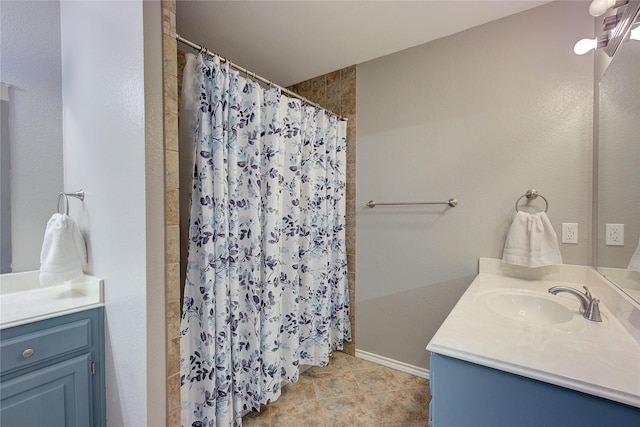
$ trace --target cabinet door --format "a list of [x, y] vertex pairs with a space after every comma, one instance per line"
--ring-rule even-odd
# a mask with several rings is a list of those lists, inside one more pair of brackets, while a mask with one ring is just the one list
[[66, 427], [85, 427], [91, 425], [91, 401], [90, 354], [87, 353], [17, 377], [0, 383], [0, 417], [3, 425], [14, 427], [31, 426]]

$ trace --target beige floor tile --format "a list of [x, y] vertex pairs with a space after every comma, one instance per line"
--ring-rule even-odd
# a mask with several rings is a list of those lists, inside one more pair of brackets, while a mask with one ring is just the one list
[[376, 393], [384, 391], [388, 391], [397, 389], [398, 385], [395, 377], [391, 369], [380, 366], [374, 368], [351, 370], [359, 386], [363, 392], [370, 393]]
[[413, 389], [400, 394], [399, 399], [396, 399], [397, 407], [401, 413], [400, 415], [396, 415], [396, 420], [400, 422], [415, 421], [426, 421], [428, 418], [428, 408], [430, 400], [430, 396], [427, 390], [419, 389]]
[[330, 372], [318, 374], [313, 377], [313, 381], [316, 393], [319, 398], [330, 397], [341, 397], [362, 393], [353, 375], [350, 371], [332, 371]]
[[347, 354], [341, 351], [336, 351], [332, 353], [329, 362], [329, 364], [326, 368], [326, 370], [336, 370], [347, 369], [351, 364], [352, 359], [356, 359], [354, 357]]
[[297, 382], [288, 384], [285, 385], [282, 389], [281, 395], [277, 401], [279, 404], [293, 403], [316, 399], [316, 394], [313, 380], [310, 375], [301, 374]]
[[251, 412], [245, 415], [242, 420], [243, 422], [243, 427], [270, 427], [269, 416], [270, 405], [261, 405], [260, 412]]
[[428, 389], [429, 385], [429, 381], [427, 379], [415, 376], [401, 371], [393, 370], [393, 374], [394, 374], [397, 380], [398, 385], [402, 387], [412, 388], [413, 387], [420, 387]]
[[428, 380], [424, 379], [351, 356], [341, 352], [334, 352], [328, 367], [314, 367], [301, 374], [298, 382], [284, 386], [280, 398], [270, 405], [263, 405], [260, 413], [251, 413], [243, 418], [243, 425], [252, 427], [426, 427], [428, 419], [428, 406], [431, 399]]
[[326, 423], [318, 400], [313, 400], [298, 403], [284, 404], [273, 403], [270, 409], [269, 419], [272, 426], [285, 427], [298, 427], [302, 426], [309, 427], [316, 427], [325, 426]]
[[365, 396], [361, 394], [339, 398], [320, 399], [320, 404], [326, 421], [326, 425], [331, 427], [370, 426], [376, 424], [376, 420], [367, 406]]

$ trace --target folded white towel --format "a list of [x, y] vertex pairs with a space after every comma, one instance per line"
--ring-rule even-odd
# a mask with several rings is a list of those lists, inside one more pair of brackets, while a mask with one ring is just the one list
[[630, 270], [640, 271], [640, 238], [639, 241], [638, 245], [635, 250], [633, 255], [632, 255], [631, 259], [627, 268]]
[[557, 264], [562, 264], [562, 260], [556, 234], [545, 212], [532, 214], [520, 211], [516, 215], [511, 226], [505, 242], [502, 261], [505, 263], [530, 267], [538, 267]]
[[55, 213], [51, 218], [46, 226], [40, 260], [41, 264], [40, 273], [40, 284], [47, 285], [78, 278], [83, 275], [82, 265], [87, 264], [87, 255], [85, 242], [76, 223], [67, 215]]

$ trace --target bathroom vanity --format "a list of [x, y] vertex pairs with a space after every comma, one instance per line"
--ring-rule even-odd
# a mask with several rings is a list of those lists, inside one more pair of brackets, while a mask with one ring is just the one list
[[[433, 427], [452, 426], [494, 427], [523, 426], [569, 427], [640, 426], [640, 311], [635, 303], [590, 267], [566, 265], [529, 269], [505, 265], [499, 260], [481, 258], [479, 274], [461, 298], [427, 347], [431, 354], [430, 376], [432, 396], [430, 415]], [[593, 322], [585, 319], [579, 312], [579, 300], [570, 294], [550, 295], [547, 289], [559, 285], [581, 289], [586, 284], [594, 296], [601, 300], [602, 322]]]
[[17, 275], [4, 275], [0, 284], [0, 417], [3, 426], [105, 426], [104, 327], [104, 311], [102, 295], [102, 281], [88, 276], [80, 279], [46, 287], [40, 287], [35, 273], [21, 273]]

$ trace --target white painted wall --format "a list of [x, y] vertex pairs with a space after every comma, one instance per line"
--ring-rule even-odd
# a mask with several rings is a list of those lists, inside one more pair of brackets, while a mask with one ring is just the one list
[[[161, 114], [154, 108], [145, 109], [145, 96], [157, 104], [162, 92], [160, 35], [161, 16], [158, 2], [126, 1], [94, 1], [90, 2], [61, 2], [62, 65], [64, 121], [64, 179], [66, 188], [85, 188], [86, 198], [80, 209], [78, 204], [72, 204], [72, 212], [87, 239], [89, 262], [87, 272], [104, 279], [106, 310], [106, 345], [107, 421], [109, 426], [128, 426], [164, 425], [165, 409], [164, 393], [165, 361], [164, 338], [164, 255]], [[158, 38], [145, 45], [145, 36]]]
[[11, 226], [13, 271], [18, 272], [40, 269], [39, 259], [46, 223], [55, 211], [58, 192], [63, 191], [62, 154], [62, 108], [60, 26], [60, 7], [58, 1], [0, 1], [0, 36], [1, 44], [0, 81], [13, 85], [10, 91]]
[[[591, 257], [593, 55], [575, 56], [571, 48], [577, 39], [594, 35], [593, 18], [589, 16], [585, 2], [555, 2], [376, 60], [358, 65], [357, 272], [357, 348], [416, 366], [428, 368], [427, 343], [476, 274], [478, 257], [500, 258], [517, 197], [534, 186], [550, 201], [549, 217], [559, 234], [562, 222], [579, 222], [579, 245], [560, 245], [565, 264], [590, 265]], [[444, 200], [455, 196], [460, 204], [451, 210], [440, 207], [364, 207], [366, 200], [391, 201]]]

